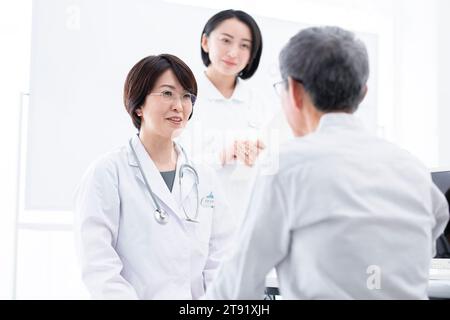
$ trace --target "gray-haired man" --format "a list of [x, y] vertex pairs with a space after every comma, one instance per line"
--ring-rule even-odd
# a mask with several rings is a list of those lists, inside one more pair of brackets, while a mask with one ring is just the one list
[[280, 54], [280, 68], [283, 81], [277, 84], [288, 122], [296, 138], [281, 148], [279, 172], [271, 176], [262, 175], [257, 178], [247, 210], [247, 215], [239, 235], [239, 251], [228, 261], [224, 262], [217, 280], [207, 293], [207, 297], [215, 299], [256, 299], [262, 297], [265, 275], [275, 266], [278, 274], [281, 295], [286, 299], [426, 299], [430, 260], [434, 256], [436, 239], [443, 231], [448, 219], [448, 207], [445, 197], [434, 185], [426, 168], [407, 152], [367, 132], [353, 114], [366, 94], [369, 71], [367, 52], [364, 45], [352, 33], [336, 27], [306, 28], [292, 38]]

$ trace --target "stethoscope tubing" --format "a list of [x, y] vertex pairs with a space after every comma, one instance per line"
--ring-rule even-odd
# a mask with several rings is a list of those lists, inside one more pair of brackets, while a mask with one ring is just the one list
[[[156, 198], [146, 177], [143, 171], [142, 166], [135, 150], [132, 144], [132, 139], [130, 139], [129, 144], [137, 163], [140, 172], [143, 178], [146, 187], [150, 195], [155, 206], [155, 218], [158, 223], [162, 224], [166, 224], [168, 220], [169, 215], [165, 211], [160, 205]], [[199, 205], [200, 205], [198, 189], [199, 179], [198, 174], [196, 170], [193, 166], [189, 164], [189, 160], [186, 153], [183, 148], [179, 146], [182, 153], [184, 157], [188, 163], [181, 165], [179, 172], [180, 199], [182, 202], [181, 195], [181, 188], [183, 176], [183, 171], [185, 168], [192, 172], [194, 176], [195, 180], [196, 193], [196, 212], [194, 218], [190, 218], [185, 209], [183, 205], [182, 208], [186, 218], [186, 221], [198, 223]]]

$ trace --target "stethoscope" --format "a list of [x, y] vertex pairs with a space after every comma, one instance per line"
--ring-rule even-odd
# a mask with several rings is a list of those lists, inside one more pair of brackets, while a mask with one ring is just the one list
[[[180, 203], [184, 212], [186, 221], [191, 222], [198, 223], [199, 221], [197, 220], [199, 212], [199, 194], [198, 189], [199, 179], [198, 174], [196, 170], [191, 164], [185, 163], [180, 166], [179, 173], [178, 177], [180, 190]], [[186, 170], [191, 172], [194, 176], [195, 180], [196, 198], [196, 209], [194, 218], [191, 218], [186, 211], [183, 202], [182, 193], [181, 189], [183, 177]], [[155, 219], [158, 223], [163, 225], [168, 222], [169, 214], [161, 207], [154, 194], [150, 186], [144, 173], [140, 162], [136, 152], [132, 144], [132, 139], [130, 139], [129, 144], [136, 160], [138, 165], [139, 170], [144, 180], [144, 182], [149, 193], [156, 208], [154, 214]], [[179, 147], [182, 153], [187, 162], [189, 162], [188, 158], [183, 148], [180, 145]]]

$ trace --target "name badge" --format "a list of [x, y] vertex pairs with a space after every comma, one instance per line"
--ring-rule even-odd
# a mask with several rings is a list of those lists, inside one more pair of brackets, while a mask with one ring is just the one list
[[211, 192], [210, 194], [205, 197], [202, 198], [200, 202], [201, 206], [205, 208], [214, 208], [215, 204], [215, 201], [213, 193]]

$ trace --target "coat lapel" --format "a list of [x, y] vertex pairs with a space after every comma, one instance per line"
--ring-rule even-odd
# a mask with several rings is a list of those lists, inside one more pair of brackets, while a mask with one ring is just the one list
[[[140, 162], [144, 174], [154, 194], [159, 202], [160, 206], [175, 213], [179, 217], [184, 219], [184, 214], [181, 209], [176, 200], [175, 194], [170, 192], [159, 171], [143, 146], [138, 136], [133, 137], [131, 142]], [[130, 166], [134, 166], [137, 179], [141, 181], [146, 191], [148, 192], [142, 175], [138, 167], [138, 164], [133, 153], [133, 152], [128, 144], [128, 159]], [[177, 183], [178, 175], [179, 159], [177, 162], [177, 171], [174, 183], [174, 188]]]
[[[180, 203], [180, 196], [183, 204], [191, 192], [195, 192], [194, 188], [195, 182], [195, 177], [194, 173], [190, 170], [186, 168], [183, 169], [183, 177], [180, 181], [180, 169], [183, 164], [188, 164], [192, 165], [187, 158], [179, 145], [175, 143], [175, 147], [178, 154], [177, 168], [173, 190], [173, 194]], [[181, 181], [181, 186], [179, 185]]]

